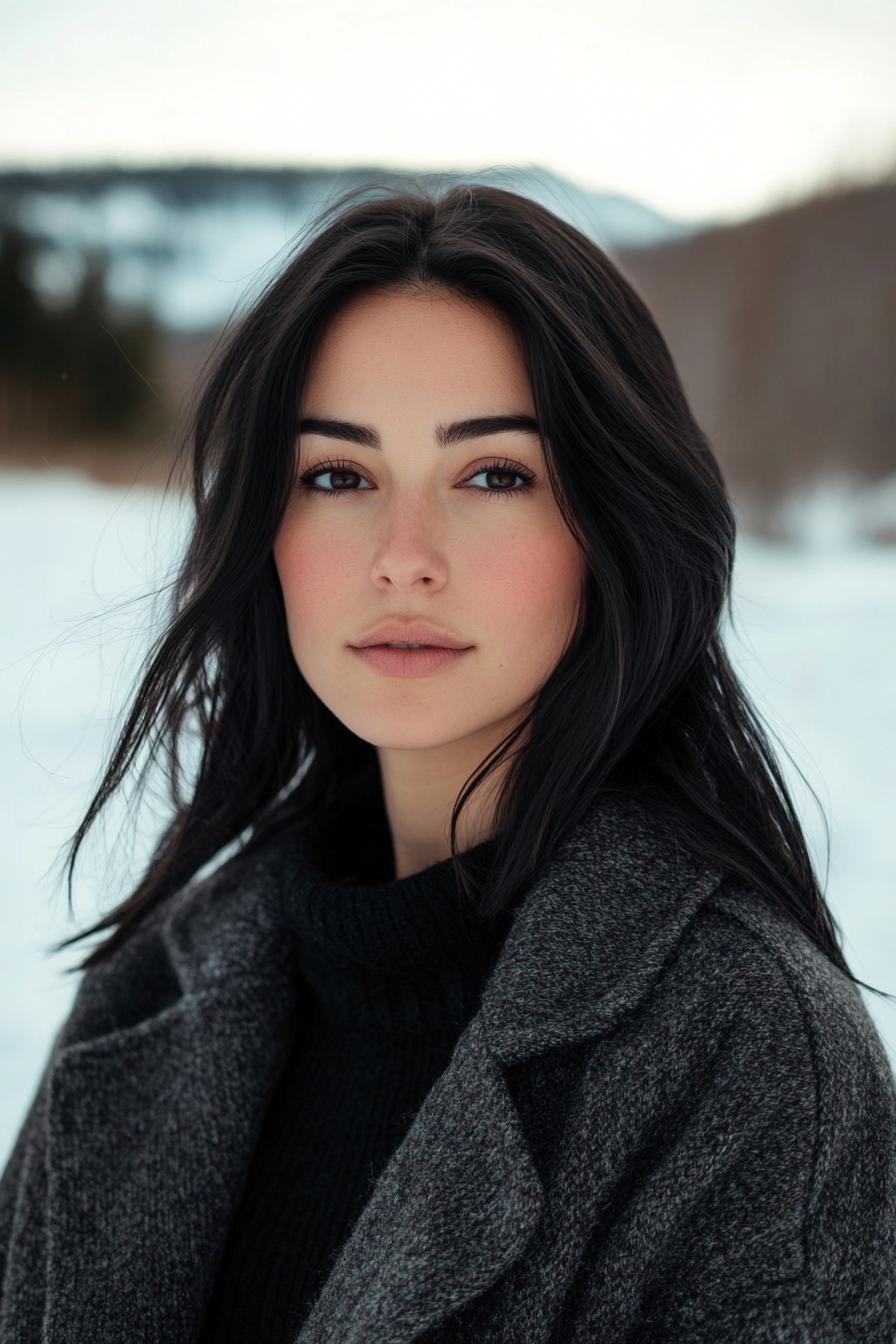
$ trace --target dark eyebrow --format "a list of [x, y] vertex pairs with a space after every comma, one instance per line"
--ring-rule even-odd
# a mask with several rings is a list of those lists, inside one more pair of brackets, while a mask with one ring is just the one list
[[[436, 428], [436, 442], [443, 447], [452, 446], [466, 441], [508, 432], [523, 432], [539, 435], [538, 421], [528, 415], [482, 416]], [[315, 434], [376, 449], [381, 448], [380, 436], [373, 428], [349, 422], [313, 417], [300, 420], [299, 434]]]
[[342, 421], [319, 418], [307, 418], [300, 421], [298, 434], [315, 434], [376, 449], [381, 448], [381, 441], [376, 431], [369, 427]]
[[539, 429], [536, 419], [527, 415], [507, 415], [482, 417], [456, 422], [447, 426], [439, 426], [436, 431], [436, 439], [440, 446], [447, 447], [473, 439], [509, 432], [523, 432], [539, 435]]

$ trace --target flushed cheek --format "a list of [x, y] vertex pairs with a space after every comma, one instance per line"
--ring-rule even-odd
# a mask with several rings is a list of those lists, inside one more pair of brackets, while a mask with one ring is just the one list
[[517, 676], [529, 683], [540, 683], [558, 660], [575, 624], [584, 565], [572, 538], [565, 532], [541, 537], [521, 533], [506, 537], [500, 547], [466, 550], [467, 580], [482, 629], [491, 635], [492, 657], [511, 660]]
[[357, 588], [359, 572], [364, 569], [364, 557], [358, 544], [348, 536], [335, 537], [325, 532], [316, 536], [313, 527], [303, 526], [281, 531], [274, 548], [274, 556], [283, 591], [291, 640], [296, 656], [303, 659], [336, 647], [340, 614], [345, 612], [347, 603]]

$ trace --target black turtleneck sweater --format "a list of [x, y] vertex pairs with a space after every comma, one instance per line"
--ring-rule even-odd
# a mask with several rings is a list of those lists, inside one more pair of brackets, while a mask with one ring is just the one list
[[[283, 919], [295, 937], [304, 1004], [296, 1043], [265, 1121], [242, 1200], [217, 1276], [202, 1335], [202, 1344], [285, 1344], [293, 1340], [337, 1253], [366, 1202], [372, 1186], [408, 1128], [429, 1089], [447, 1065], [461, 1031], [476, 1010], [482, 984], [506, 928], [506, 919], [484, 925], [465, 913], [450, 859], [411, 877], [394, 881], [390, 840], [379, 787], [367, 780], [304, 825], [296, 843], [295, 876], [283, 894]], [[474, 854], [485, 861], [486, 845]]]

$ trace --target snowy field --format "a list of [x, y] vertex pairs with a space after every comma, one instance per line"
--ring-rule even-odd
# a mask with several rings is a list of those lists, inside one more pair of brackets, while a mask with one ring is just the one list
[[[75, 987], [71, 953], [51, 955], [50, 946], [73, 930], [55, 860], [83, 805], [108, 740], [110, 715], [124, 694], [146, 638], [145, 604], [134, 601], [164, 574], [178, 548], [183, 524], [176, 505], [155, 493], [94, 485], [62, 473], [0, 475], [0, 987], [0, 1163], [7, 1153]], [[785, 547], [746, 541], [742, 547], [737, 586], [737, 626], [731, 649], [763, 711], [823, 802], [830, 824], [829, 897], [844, 932], [847, 954], [857, 975], [881, 989], [896, 993], [896, 680], [896, 550], [849, 544], [829, 529], [812, 545]], [[81, 925], [122, 895], [145, 850], [145, 838], [118, 833], [114, 820], [105, 833], [114, 861], [105, 869], [102, 846], [92, 850], [76, 888], [76, 918]], [[869, 997], [869, 1006], [896, 1058], [896, 1007]], [[823, 864], [824, 831], [805, 792], [799, 792], [808, 828]]]

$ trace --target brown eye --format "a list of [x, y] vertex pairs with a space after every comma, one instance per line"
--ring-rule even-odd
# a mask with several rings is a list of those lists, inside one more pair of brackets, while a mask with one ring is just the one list
[[357, 471], [347, 467], [323, 467], [304, 474], [301, 478], [302, 483], [311, 489], [326, 493], [349, 492], [372, 488], [371, 483]]
[[532, 483], [533, 478], [522, 470], [505, 466], [497, 465], [480, 470], [464, 483], [486, 492], [498, 494], [519, 493]]

